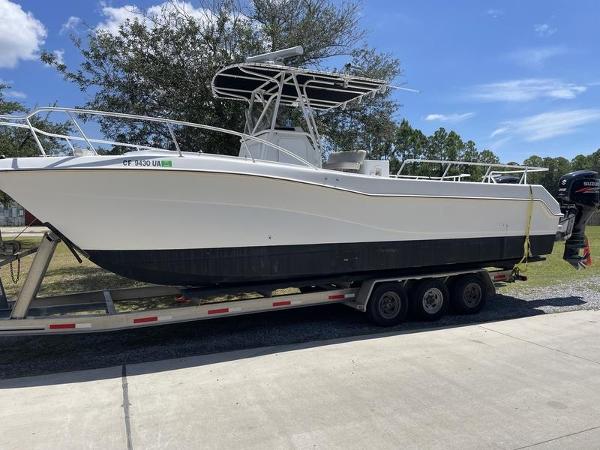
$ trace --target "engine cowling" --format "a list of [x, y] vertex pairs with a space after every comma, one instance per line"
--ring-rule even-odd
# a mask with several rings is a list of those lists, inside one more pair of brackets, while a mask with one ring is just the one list
[[590, 217], [600, 208], [600, 179], [597, 172], [589, 170], [580, 170], [563, 175], [559, 181], [559, 189], [557, 197], [564, 215], [560, 222], [561, 227], [557, 235], [557, 240], [566, 240], [563, 259], [578, 269], [587, 267], [591, 260], [585, 234], [585, 229]]

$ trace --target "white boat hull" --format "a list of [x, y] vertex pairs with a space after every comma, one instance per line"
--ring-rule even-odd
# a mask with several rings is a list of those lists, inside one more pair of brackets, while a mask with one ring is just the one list
[[285, 165], [210, 156], [178, 158], [141, 154], [118, 157], [28, 158], [0, 161], [0, 187], [42, 221], [47, 222], [101, 266], [131, 278], [162, 284], [199, 285], [281, 279], [306, 279], [324, 276], [394, 270], [426, 270], [442, 266], [511, 262], [521, 257], [531, 208], [530, 234], [534, 256], [551, 252], [560, 214], [559, 206], [541, 186], [503, 185], [386, 179]]

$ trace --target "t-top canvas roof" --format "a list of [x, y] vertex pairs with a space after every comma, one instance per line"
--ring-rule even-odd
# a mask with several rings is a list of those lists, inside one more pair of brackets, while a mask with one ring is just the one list
[[242, 63], [222, 68], [214, 77], [212, 83], [213, 94], [216, 98], [233, 99], [251, 101], [253, 96], [259, 96], [259, 100], [266, 102], [272, 97], [281, 95], [280, 104], [291, 106], [299, 106], [298, 92], [302, 93], [305, 102], [311, 109], [324, 110], [344, 106], [349, 102], [359, 99], [369, 94], [374, 95], [387, 89], [387, 85], [385, 81], [347, 75], [340, 73], [330, 73], [303, 69], [280, 65], [259, 63]]

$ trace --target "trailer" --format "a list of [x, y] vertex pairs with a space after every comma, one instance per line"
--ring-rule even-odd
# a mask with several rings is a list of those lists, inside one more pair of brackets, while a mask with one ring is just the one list
[[[383, 327], [401, 324], [410, 311], [423, 320], [436, 320], [446, 313], [450, 305], [456, 312], [470, 314], [479, 312], [488, 298], [495, 293], [494, 282], [510, 282], [524, 278], [505, 268], [497, 269], [484, 268], [424, 274], [390, 274], [385, 276], [351, 279], [307, 280], [292, 286], [284, 282], [256, 285], [219, 288], [195, 288], [158, 285], [74, 293], [55, 296], [38, 297], [40, 287], [56, 248], [62, 238], [52, 230], [43, 235], [38, 247], [22, 251], [17, 244], [2, 241], [1, 267], [33, 254], [34, 258], [23, 285], [15, 299], [8, 299], [0, 279], [0, 336], [81, 333], [121, 330], [183, 322], [195, 321], [319, 305], [340, 303], [367, 314], [372, 322]], [[173, 298], [173, 306], [151, 309], [119, 311], [117, 305], [159, 297]], [[219, 296], [253, 292], [254, 297], [222, 301]], [[71, 248], [75, 256], [79, 259], [75, 250]]]

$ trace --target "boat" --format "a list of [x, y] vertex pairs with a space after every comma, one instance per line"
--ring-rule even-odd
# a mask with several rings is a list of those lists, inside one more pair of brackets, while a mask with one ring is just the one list
[[[295, 48], [254, 57], [222, 69], [213, 78], [212, 90], [216, 98], [247, 102], [246, 124], [244, 132], [168, 119], [72, 108], [40, 107], [25, 116], [1, 116], [0, 125], [30, 130], [41, 156], [0, 159], [0, 188], [47, 225], [70, 246], [104, 269], [131, 279], [163, 285], [190, 286], [227, 286], [278, 281], [295, 285], [333, 278], [351, 280], [366, 276], [489, 267], [511, 267], [525, 257], [533, 261], [551, 253], [557, 237], [572, 240], [568, 259], [575, 267], [585, 265], [583, 237], [587, 218], [598, 206], [598, 175], [594, 172], [569, 174], [562, 185], [564, 197], [560, 204], [543, 186], [528, 184], [528, 176], [547, 169], [522, 166], [452, 161], [406, 160], [398, 172], [390, 175], [388, 160], [368, 160], [364, 151], [333, 152], [324, 163], [322, 142], [313, 113], [343, 108], [391, 88], [385, 81], [286, 66], [283, 59], [302, 50]], [[167, 145], [155, 146], [92, 137], [76, 119], [84, 117], [135, 120], [166, 128], [172, 141]], [[224, 148], [181, 148], [177, 135], [183, 129], [222, 133], [239, 140], [238, 156], [227, 156]], [[35, 126], [33, 119], [49, 112], [67, 115], [79, 134], [54, 134]], [[441, 168], [438, 177], [406, 174], [406, 169], [416, 164], [437, 164]], [[278, 123], [281, 112], [292, 107], [300, 111], [302, 126]], [[51, 155], [43, 139], [62, 142], [72, 154]], [[482, 179], [472, 180], [455, 169], [467, 166], [481, 166]], [[126, 149], [122, 154], [100, 154], [102, 145]]]

